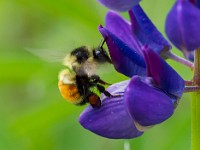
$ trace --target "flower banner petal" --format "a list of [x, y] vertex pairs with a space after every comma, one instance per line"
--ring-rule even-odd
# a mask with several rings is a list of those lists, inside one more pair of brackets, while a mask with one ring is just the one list
[[121, 12], [127, 11], [132, 8], [132, 7], [140, 2], [140, 0], [97, 0], [106, 7], [108, 7], [110, 9]]
[[105, 28], [111, 32], [111, 33], [115, 35], [127, 45], [131, 48], [135, 50], [138, 54], [142, 55], [141, 49], [142, 45], [135, 35], [133, 33], [131, 28], [131, 24], [126, 20], [119, 15], [118, 13], [111, 11], [107, 13], [105, 23]]
[[165, 55], [163, 54], [171, 49], [171, 45], [169, 43], [162, 35], [151, 21], [140, 6], [141, 5], [137, 5], [133, 7], [129, 12], [131, 23], [133, 33], [134, 33], [143, 45], [148, 45], [149, 48], [153, 49], [153, 50], [161, 55]]
[[99, 30], [103, 36], [105, 39], [106, 37], [106, 43], [108, 47], [111, 58], [114, 66], [117, 71], [129, 77], [133, 77], [132, 76], [137, 74], [143, 76], [146, 74], [146, 65], [143, 56], [142, 56], [139, 54], [133, 49], [128, 46], [116, 36], [106, 29], [101, 26], [99, 26]]
[[166, 21], [166, 25], [165, 29], [168, 37], [170, 40], [176, 47], [184, 52], [185, 55], [187, 55], [187, 53], [183, 51], [186, 51], [192, 51], [200, 47], [200, 30], [199, 26], [200, 22], [200, 9], [199, 9], [194, 5], [190, 2], [185, 0], [177, 0], [177, 1], [170, 11], [167, 17]]
[[148, 85], [148, 81], [147, 83], [144, 82], [142, 78], [138, 76], [134, 76], [131, 80], [126, 90], [125, 95], [125, 103], [128, 110], [130, 114], [136, 122], [143, 126], [150, 126], [161, 123], [167, 119], [173, 114], [174, 108], [173, 102], [171, 100], [165, 93], [158, 89], [154, 87]]
[[156, 53], [152, 50], [148, 48], [145, 48], [144, 50], [144, 54], [147, 65], [147, 76], [152, 77], [158, 87], [169, 94], [176, 96], [178, 99], [182, 96], [184, 89], [184, 81], [178, 73], [170, 66]]

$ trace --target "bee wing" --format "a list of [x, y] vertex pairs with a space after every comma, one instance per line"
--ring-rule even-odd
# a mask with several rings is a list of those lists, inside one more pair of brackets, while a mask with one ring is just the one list
[[25, 48], [25, 50], [26, 50], [32, 54], [40, 58], [45, 61], [50, 62], [62, 62], [65, 56], [66, 56], [66, 52], [60, 50], [46, 49], [41, 49], [29, 48]]

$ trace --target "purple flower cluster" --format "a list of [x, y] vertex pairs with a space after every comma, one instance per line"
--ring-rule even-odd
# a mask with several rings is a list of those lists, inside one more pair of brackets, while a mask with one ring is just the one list
[[200, 47], [200, 32], [199, 28], [200, 20], [200, 0], [177, 0], [176, 2], [170, 11], [167, 17], [166, 22], [166, 32], [168, 37], [173, 44], [179, 49], [183, 52], [186, 58], [192, 59], [193, 51], [198, 48]]
[[[130, 21], [126, 20], [117, 13], [113, 11], [109, 11], [106, 16], [104, 28], [101, 24], [98, 29], [106, 41], [113, 64], [115, 68], [118, 72], [130, 77], [130, 80], [117, 83], [112, 85], [106, 89], [115, 97], [110, 97], [102, 96], [102, 106], [98, 109], [94, 109], [89, 105], [81, 114], [79, 120], [80, 124], [85, 128], [101, 136], [116, 139], [125, 139], [134, 138], [142, 135], [145, 130], [168, 119], [173, 113], [184, 91], [185, 83], [181, 76], [170, 66], [163, 60], [166, 59], [171, 50], [171, 46], [167, 40], [162, 35], [147, 16], [138, 3], [141, 0], [112, 0], [98, 0], [105, 6], [116, 11], [128, 11], [130, 17]], [[193, 51], [200, 46], [200, 30], [196, 26], [200, 20], [200, 0], [177, 0], [177, 1], [167, 16], [166, 25], [166, 33], [173, 44], [182, 51], [187, 58], [191, 56]], [[187, 36], [191, 36], [190, 40], [188, 40]]]
[[117, 139], [120, 138], [132, 138], [136, 137], [140, 135], [147, 129], [151, 126], [158, 124], [164, 121], [170, 117], [173, 113], [178, 101], [182, 95], [184, 88], [184, 81], [161, 57], [152, 50], [148, 48], [144, 47], [143, 52], [144, 58], [146, 62], [147, 68], [147, 75], [145, 76], [134, 75], [130, 80], [115, 84], [106, 89], [112, 94], [117, 96], [109, 98], [103, 95], [102, 102], [102, 106], [98, 109], [93, 109], [90, 105], [85, 110], [80, 116], [79, 121], [83, 127], [95, 133], [104, 137]]

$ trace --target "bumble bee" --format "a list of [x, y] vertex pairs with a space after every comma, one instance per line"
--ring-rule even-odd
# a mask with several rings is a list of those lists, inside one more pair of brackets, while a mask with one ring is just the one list
[[106, 92], [104, 85], [110, 85], [110, 84], [104, 81], [97, 75], [96, 74], [96, 69], [98, 65], [106, 63], [111, 63], [111, 59], [109, 58], [108, 54], [103, 48], [103, 43], [104, 45], [106, 39], [104, 39], [104, 41], [96, 48], [90, 48], [86, 46], [83, 46], [73, 50], [71, 53], [64, 58], [63, 64], [66, 68], [59, 73], [59, 77], [58, 86], [62, 96], [68, 101], [76, 105], [82, 105], [86, 103], [90, 103], [93, 108], [99, 108], [101, 105], [101, 101], [99, 96], [94, 92], [91, 90], [94, 88], [101, 93], [105, 93], [104, 94], [109, 97], [112, 96], [107, 90]]

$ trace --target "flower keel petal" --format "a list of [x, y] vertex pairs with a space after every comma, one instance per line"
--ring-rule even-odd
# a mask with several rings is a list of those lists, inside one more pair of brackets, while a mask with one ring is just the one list
[[125, 104], [130, 114], [136, 122], [143, 126], [150, 126], [161, 123], [162, 122], [169, 118], [173, 113], [174, 109], [173, 103], [169, 97], [163, 92], [156, 88], [148, 85], [148, 83], [144, 83], [144, 79], [140, 78], [142, 77], [134, 76], [131, 80], [126, 90], [125, 95]]
[[141, 135], [143, 133], [138, 131], [134, 125], [132, 118], [130, 117], [125, 108], [124, 105], [123, 97], [119, 98], [107, 98], [103, 100], [102, 105], [99, 109], [94, 109], [90, 106], [83, 111], [79, 119], [80, 124], [85, 128], [101, 136], [114, 139], [123, 139], [121, 138], [127, 139], [137, 137]]

